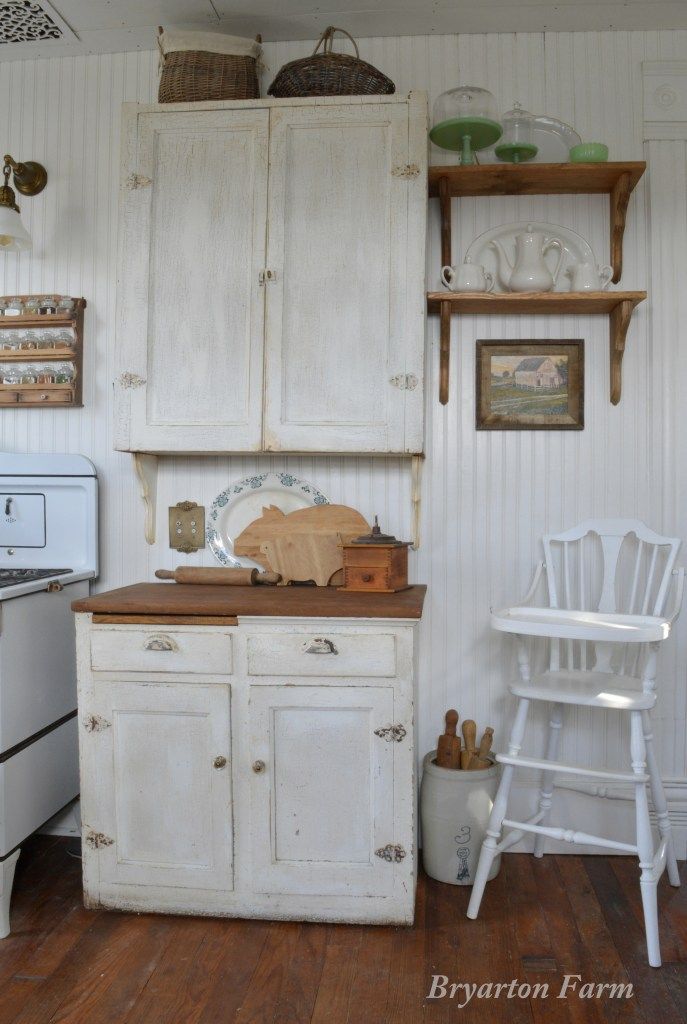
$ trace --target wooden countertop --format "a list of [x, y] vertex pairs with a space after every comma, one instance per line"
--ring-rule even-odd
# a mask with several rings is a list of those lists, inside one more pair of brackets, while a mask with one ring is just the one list
[[354, 593], [343, 592], [333, 587], [218, 586], [169, 583], [139, 583], [72, 602], [72, 611], [112, 615], [183, 616], [215, 617], [220, 616], [266, 616], [380, 618], [398, 618], [417, 619], [421, 618], [426, 585], [416, 585], [394, 594]]

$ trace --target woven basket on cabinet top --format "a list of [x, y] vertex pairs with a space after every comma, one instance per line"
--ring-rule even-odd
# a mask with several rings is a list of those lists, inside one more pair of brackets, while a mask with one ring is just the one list
[[[347, 31], [329, 26], [324, 32], [311, 56], [295, 60], [283, 66], [268, 89], [270, 95], [280, 98], [339, 95], [369, 95], [390, 94], [395, 92], [395, 85], [389, 78], [373, 66], [360, 59], [357, 45]], [[338, 31], [347, 36], [354, 45], [356, 56], [332, 52], [333, 35]], [[317, 52], [323, 43], [324, 47], [322, 54]]]
[[[179, 49], [165, 50], [162, 29], [158, 41], [161, 52], [161, 75], [158, 94], [158, 103], [191, 102], [211, 100], [248, 99], [260, 98], [257, 70], [257, 60], [254, 56], [217, 52], [200, 49]], [[232, 45], [226, 37], [216, 36], [219, 45]], [[208, 39], [208, 33], [198, 34], [199, 40]]]

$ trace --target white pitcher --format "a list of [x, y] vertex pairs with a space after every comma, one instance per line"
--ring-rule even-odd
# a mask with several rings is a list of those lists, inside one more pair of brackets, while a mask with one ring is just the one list
[[565, 275], [571, 280], [571, 291], [575, 292], [588, 291], [601, 291], [607, 288], [613, 276], [613, 269], [610, 265], [599, 266], [590, 261], [582, 261], [567, 268]]
[[[492, 239], [489, 245], [496, 250], [498, 261], [498, 274], [501, 285], [507, 290], [513, 292], [547, 292], [553, 289], [559, 272], [563, 255], [563, 248], [560, 239], [546, 236], [542, 231], [533, 231], [533, 224], [527, 224], [525, 231], [515, 235], [515, 262], [511, 261], [499, 239]], [[558, 258], [553, 274], [549, 269], [543, 256], [551, 249], [558, 249]]]
[[456, 292], [491, 292], [494, 286], [493, 276], [489, 271], [485, 271], [482, 265], [473, 264], [471, 256], [466, 256], [464, 263], [455, 267], [449, 266], [443, 267], [441, 273], [442, 283], [450, 290]]

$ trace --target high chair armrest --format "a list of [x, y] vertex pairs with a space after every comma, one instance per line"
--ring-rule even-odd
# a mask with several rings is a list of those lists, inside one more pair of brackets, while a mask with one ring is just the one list
[[495, 630], [514, 634], [545, 637], [552, 639], [575, 639], [595, 642], [630, 643], [656, 642], [666, 639], [670, 634], [671, 620], [657, 616], [615, 614], [542, 607], [525, 607], [521, 605], [502, 609], [491, 613], [491, 625]]

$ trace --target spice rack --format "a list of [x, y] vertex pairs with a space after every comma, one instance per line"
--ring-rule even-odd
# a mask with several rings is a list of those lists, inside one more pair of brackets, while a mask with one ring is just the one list
[[[622, 248], [627, 209], [631, 193], [644, 173], [646, 165], [643, 161], [582, 164], [540, 164], [432, 166], [429, 170], [429, 198], [439, 198], [441, 218], [441, 246], [442, 266], [452, 263], [451, 198], [474, 196], [561, 194], [609, 194], [610, 260], [613, 270], [613, 282], [619, 282], [622, 271]], [[432, 292], [427, 295], [428, 313], [440, 315], [440, 377], [439, 398], [442, 405], [448, 402], [449, 362], [451, 317], [455, 314], [609, 314], [610, 402], [615, 405], [620, 401], [622, 385], [622, 364], [628, 327], [634, 307], [646, 298], [646, 292], [607, 291], [588, 293], [555, 292], [541, 293], [470, 293]]]
[[[66, 312], [38, 314], [0, 315], [0, 336], [3, 332], [57, 329], [69, 330], [72, 337], [69, 346], [45, 348], [8, 349], [0, 348], [0, 366], [4, 370], [13, 364], [26, 364], [33, 367], [67, 364], [73, 369], [73, 379], [68, 382], [32, 382], [0, 383], [0, 407], [34, 406], [53, 407], [82, 407], [83, 345], [83, 330], [84, 310], [87, 304], [85, 298], [73, 298], [73, 309]], [[35, 296], [18, 296], [24, 304]]]

